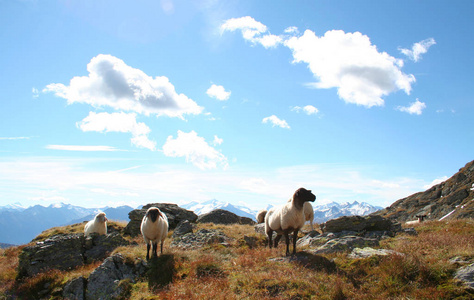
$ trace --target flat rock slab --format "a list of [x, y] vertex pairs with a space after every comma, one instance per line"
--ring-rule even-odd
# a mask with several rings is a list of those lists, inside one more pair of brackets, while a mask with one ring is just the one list
[[375, 249], [370, 247], [366, 247], [364, 248], [354, 248], [349, 256], [351, 258], [356, 259], [367, 258], [373, 256], [385, 256], [393, 254], [401, 254], [397, 252], [392, 250], [384, 249]]

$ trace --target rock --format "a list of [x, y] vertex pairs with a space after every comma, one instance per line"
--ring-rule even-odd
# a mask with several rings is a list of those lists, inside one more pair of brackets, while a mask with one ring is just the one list
[[263, 223], [259, 224], [258, 224], [254, 226], [255, 232], [261, 234], [266, 235], [265, 230], [265, 224]]
[[202, 215], [197, 218], [197, 223], [203, 223], [226, 224], [247, 224], [252, 225], [256, 223], [249, 218], [239, 216], [233, 213], [226, 210], [220, 209], [216, 209], [208, 213]]
[[321, 224], [320, 226], [321, 230], [325, 233], [330, 232], [335, 233], [345, 231], [393, 231], [397, 229], [394, 223], [388, 219], [380, 216], [370, 215], [368, 216], [346, 216], [331, 220]]
[[38, 273], [52, 269], [65, 270], [73, 269], [96, 260], [104, 259], [112, 251], [119, 246], [126, 245], [129, 243], [122, 238], [118, 232], [107, 235], [103, 235], [93, 234], [86, 239], [83, 234], [62, 234], [53, 236], [42, 242], [38, 242], [36, 245], [25, 247], [20, 254], [19, 259], [18, 277], [32, 276]]
[[244, 240], [248, 247], [251, 249], [255, 248], [257, 245], [257, 238], [253, 236], [250, 236], [244, 235]]
[[449, 263], [457, 265], [463, 265], [470, 264], [470, 261], [468, 257], [457, 256], [452, 258], [449, 261]]
[[461, 268], [457, 270], [455, 274], [455, 278], [463, 282], [464, 284], [465, 285], [471, 289], [474, 289], [474, 263], [467, 266]]
[[129, 214], [129, 218], [130, 220], [124, 230], [124, 233], [133, 237], [140, 235], [140, 226], [143, 218], [148, 208], [153, 207], [158, 207], [161, 211], [165, 213], [168, 218], [169, 229], [175, 229], [180, 222], [186, 220], [192, 223], [196, 221], [198, 217], [194, 212], [184, 209], [175, 204], [155, 203], [145, 205], [142, 209], [138, 209], [132, 210]]
[[187, 220], [185, 220], [180, 222], [174, 231], [172, 237], [173, 238], [189, 233], [193, 231], [193, 227], [191, 223]]
[[370, 247], [366, 247], [364, 248], [354, 248], [349, 256], [349, 257], [354, 259], [367, 258], [373, 256], [385, 256], [393, 254], [401, 254], [397, 252], [392, 250], [384, 249], [374, 249]]
[[406, 228], [402, 230], [403, 231], [401, 232], [406, 234], [415, 236], [418, 235], [418, 234], [415, 228], [411, 227], [410, 228]]
[[179, 236], [171, 242], [171, 247], [175, 247], [183, 249], [193, 249], [200, 248], [207, 245], [214, 243], [222, 243], [227, 242], [229, 238], [219, 230], [212, 230], [202, 229], [194, 233], [188, 233], [182, 236]]
[[76, 300], [80, 300], [84, 299], [87, 281], [84, 277], [80, 277], [72, 280], [67, 283], [66, 284], [63, 289], [63, 297], [66, 299]]
[[304, 237], [297, 240], [297, 245], [300, 246], [308, 246], [312, 244], [316, 237], [320, 237], [321, 236], [319, 232], [314, 230], [305, 235]]
[[315, 254], [332, 253], [345, 251], [349, 251], [357, 247], [359, 248], [366, 247], [375, 247], [379, 246], [379, 241], [376, 239], [365, 238], [356, 236], [346, 236], [330, 240], [323, 245], [319, 247], [311, 252]]
[[282, 257], [278, 257], [269, 259], [269, 261], [283, 262], [288, 263], [296, 263], [306, 268], [317, 271], [324, 271], [328, 273], [332, 273], [337, 270], [337, 266], [333, 261], [329, 260], [323, 256], [317, 255], [303, 251], [298, 252], [294, 255]]
[[135, 263], [127, 263], [120, 253], [118, 253], [113, 256], [109, 257], [96, 269], [91, 273], [88, 279], [86, 293], [86, 299], [124, 299], [128, 298], [127, 281], [135, 282], [140, 277], [145, 275], [147, 269], [146, 264], [142, 259]]

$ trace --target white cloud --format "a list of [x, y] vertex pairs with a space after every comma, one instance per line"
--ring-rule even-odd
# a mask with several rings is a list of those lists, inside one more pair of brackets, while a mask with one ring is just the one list
[[163, 76], [154, 78], [149, 76], [142, 71], [128, 66], [120, 59], [110, 55], [100, 54], [92, 59], [87, 66], [89, 76], [75, 77], [71, 79], [69, 86], [58, 83], [48, 84], [42, 92], [54, 92], [56, 96], [67, 99], [68, 103], [85, 103], [97, 107], [109, 106], [117, 110], [130, 111], [147, 115], [154, 114], [158, 116], [182, 117], [186, 114], [200, 114], [204, 109], [186, 95], [177, 93], [174, 86], [170, 83], [167, 77]]
[[303, 107], [297, 106], [292, 107], [292, 109], [291, 110], [300, 113], [298, 112], [302, 111], [308, 115], [311, 115], [316, 114], [320, 111], [317, 108], [311, 105], [307, 105]]
[[0, 140], [19, 140], [30, 139], [30, 137], [0, 137]]
[[284, 31], [284, 33], [291, 34], [299, 33], [299, 32], [298, 28], [294, 26], [291, 26], [287, 28]]
[[285, 41], [284, 45], [292, 50], [295, 63], [303, 62], [308, 64], [309, 69], [318, 80], [313, 86], [317, 88], [337, 88], [339, 97], [347, 102], [368, 107], [385, 105], [382, 97], [398, 90], [404, 90], [408, 95], [411, 90], [411, 85], [415, 80], [415, 76], [405, 74], [400, 70], [403, 62], [383, 52], [379, 52], [375, 45], [371, 44], [369, 37], [358, 32], [352, 33], [346, 33], [341, 30], [334, 30], [326, 32], [324, 36], [320, 37], [310, 30], [306, 30], [302, 36], [298, 37], [294, 36]]
[[38, 89], [37, 89], [33, 87], [32, 90], [32, 94], [33, 98], [37, 98], [39, 97], [39, 93]]
[[230, 91], [226, 91], [224, 87], [220, 85], [218, 85], [212, 84], [210, 88], [206, 91], [207, 95], [213, 98], [215, 98], [222, 101], [228, 100], [231, 94], [231, 92]]
[[96, 151], [104, 151], [108, 152], [115, 151], [119, 151], [119, 150], [113, 147], [107, 146], [93, 146], [73, 145], [49, 145], [45, 147], [47, 148], [46, 149], [56, 150], [73, 151], [83, 151], [87, 152]]
[[223, 139], [220, 138], [216, 135], [215, 134], [213, 143], [215, 146], [220, 145], [223, 143]]
[[104, 113], [106, 112], [100, 113], [90, 112], [88, 116], [80, 122], [75, 124], [84, 132], [92, 131], [99, 132], [113, 132], [132, 133], [131, 143], [135, 146], [152, 150], [156, 149], [156, 143], [148, 139], [148, 135], [151, 130], [145, 123], [137, 122], [135, 113]]
[[281, 37], [267, 33], [268, 29], [265, 25], [257, 21], [253, 18], [249, 16], [244, 17], [228, 19], [221, 26], [221, 31], [231, 31], [240, 30], [244, 39], [249, 41], [253, 44], [260, 44], [266, 48], [276, 47], [279, 44], [283, 42], [283, 40]]
[[409, 58], [415, 62], [417, 62], [421, 59], [421, 55], [427, 53], [428, 50], [431, 46], [436, 44], [435, 40], [433, 38], [429, 38], [424, 40], [417, 43], [413, 44], [412, 49], [399, 48], [400, 51]]
[[411, 114], [421, 115], [424, 108], [425, 109], [426, 108], [426, 104], [424, 102], [420, 102], [417, 98], [416, 101], [412, 103], [410, 103], [410, 105], [406, 107], [399, 106], [398, 105], [397, 110]]
[[435, 179], [429, 184], [428, 184], [423, 187], [425, 190], [429, 189], [434, 186], [443, 182], [449, 179], [447, 176], [443, 176], [443, 177]]
[[273, 127], [277, 126], [283, 128], [290, 129], [290, 127], [286, 121], [284, 120], [279, 119], [277, 116], [273, 115], [268, 117], [267, 117], [262, 120], [262, 123], [266, 124], [267, 123], [268, 123], [272, 124], [272, 128]]
[[198, 136], [196, 132], [192, 131], [187, 133], [178, 130], [178, 135], [176, 139], [171, 136], [168, 137], [163, 149], [164, 155], [171, 157], [185, 157], [187, 162], [191, 163], [203, 170], [208, 169], [216, 169], [218, 165], [222, 166], [224, 169], [228, 166], [227, 159], [223, 154], [212, 147], [206, 142], [204, 138]]

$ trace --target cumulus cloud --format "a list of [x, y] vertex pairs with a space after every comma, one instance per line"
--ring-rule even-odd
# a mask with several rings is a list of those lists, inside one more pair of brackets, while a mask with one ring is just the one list
[[313, 115], [318, 113], [319, 111], [317, 108], [311, 105], [307, 105], [303, 107], [298, 106], [294, 106], [291, 110], [300, 113], [298, 112], [302, 111], [308, 115]]
[[136, 113], [126, 113], [122, 112], [118, 113], [105, 113], [107, 112], [100, 113], [90, 112], [89, 115], [80, 122], [76, 123], [77, 127], [86, 132], [92, 131], [99, 132], [114, 132], [131, 133], [132, 135], [131, 143], [137, 147], [155, 150], [156, 146], [156, 143], [148, 139], [148, 135], [151, 131], [149, 127], [144, 123], [136, 121]]
[[178, 130], [178, 136], [174, 139], [172, 135], [168, 137], [164, 146], [163, 147], [163, 153], [169, 157], [185, 157], [187, 162], [194, 164], [197, 167], [203, 170], [208, 169], [216, 169], [219, 165], [223, 168], [228, 167], [227, 158], [221, 153], [207, 143], [204, 138], [198, 136], [196, 132], [192, 131], [187, 133]]
[[445, 181], [450, 178], [446, 177], [448, 176], [443, 176], [443, 177], [435, 179], [430, 183], [424, 186], [423, 188], [426, 189], [426, 190], [431, 188], [432, 187]]
[[210, 88], [206, 92], [208, 96], [216, 99], [222, 101], [228, 100], [231, 94], [231, 92], [230, 91], [226, 91], [224, 87], [220, 85], [218, 85], [212, 84]]
[[409, 58], [415, 62], [417, 62], [421, 59], [421, 55], [427, 53], [428, 50], [431, 46], [436, 44], [435, 40], [433, 38], [429, 38], [424, 40], [417, 43], [413, 44], [412, 49], [399, 48], [400, 51]]
[[251, 42], [253, 44], [260, 44], [266, 48], [276, 47], [276, 46], [284, 41], [280, 36], [273, 35], [269, 33], [267, 27], [250, 16], [245, 17], [228, 19], [221, 26], [221, 31], [231, 31], [240, 30], [244, 39]]
[[382, 97], [398, 90], [404, 90], [408, 95], [411, 90], [411, 85], [415, 80], [415, 76], [405, 74], [401, 71], [402, 61], [391, 56], [384, 52], [379, 52], [371, 42], [369, 37], [358, 32], [352, 33], [346, 33], [341, 30], [334, 30], [326, 32], [324, 36], [319, 37], [310, 30], [306, 30], [302, 36], [289, 38], [284, 43], [293, 53], [294, 63], [307, 63], [310, 70], [318, 80], [313, 86], [317, 88], [337, 88], [339, 97], [347, 102], [368, 107], [385, 105]]
[[277, 126], [283, 128], [290, 129], [290, 127], [286, 121], [284, 120], [279, 119], [277, 116], [273, 115], [268, 117], [267, 117], [262, 120], [262, 123], [266, 124], [267, 123], [268, 123], [272, 124], [272, 128], [273, 127]]
[[417, 98], [416, 101], [412, 103], [410, 103], [410, 105], [405, 107], [401, 106], [399, 106], [398, 105], [397, 110], [411, 114], [421, 115], [424, 108], [425, 109], [426, 108], [426, 104], [424, 102], [420, 102]]
[[216, 135], [215, 134], [213, 143], [215, 146], [220, 145], [223, 143], [223, 139], [220, 138]]
[[138, 114], [177, 117], [183, 118], [184, 114], [200, 114], [204, 109], [186, 95], [177, 93], [167, 77], [163, 76], [153, 77], [149, 76], [142, 71], [128, 66], [120, 59], [110, 55], [100, 54], [92, 59], [87, 66], [88, 76], [75, 77], [70, 80], [69, 86], [59, 83], [48, 84], [43, 92], [53, 92], [56, 96], [67, 99], [68, 103], [85, 103], [97, 107], [111, 107], [117, 110], [136, 112]]

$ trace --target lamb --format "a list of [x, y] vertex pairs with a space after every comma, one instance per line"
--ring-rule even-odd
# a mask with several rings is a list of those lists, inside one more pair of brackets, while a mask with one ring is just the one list
[[304, 188], [298, 188], [292, 197], [289, 202], [279, 207], [272, 207], [267, 213], [265, 219], [265, 231], [267, 235], [269, 248], [272, 248], [272, 237], [274, 230], [277, 234], [273, 246], [276, 247], [283, 234], [285, 236], [286, 248], [286, 256], [289, 256], [289, 233], [293, 232], [293, 254], [296, 254], [296, 243], [298, 232], [303, 226], [305, 222], [304, 205], [305, 202], [315, 202], [316, 196], [311, 191]]
[[103, 212], [99, 212], [95, 217], [95, 218], [87, 223], [84, 228], [84, 232], [85, 236], [88, 236], [93, 233], [97, 233], [100, 235], [105, 235], [107, 232], [107, 223], [108, 219], [106, 218], [106, 214]]
[[256, 216], [257, 224], [259, 224], [264, 223], [265, 217], [267, 213], [267, 210], [263, 209], [259, 211]]
[[414, 217], [419, 218], [417, 220], [409, 221], [404, 224], [406, 225], [413, 225], [418, 224], [424, 221], [424, 218], [426, 218], [426, 215], [417, 215]]
[[146, 259], [149, 260], [150, 244], [152, 244], [152, 257], [157, 257], [157, 243], [160, 242], [161, 244], [161, 255], [163, 252], [163, 243], [168, 233], [168, 220], [167, 216], [156, 207], [150, 207], [147, 211], [145, 215], [142, 220], [141, 227], [141, 232], [143, 236], [145, 242], [147, 246], [147, 250]]

